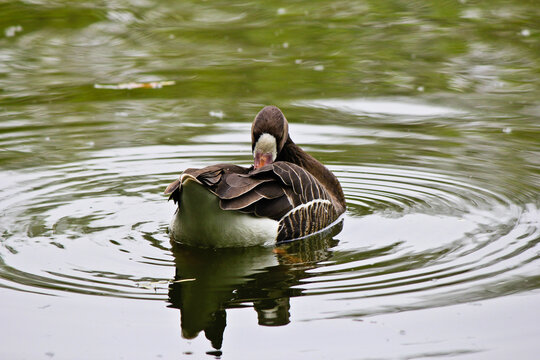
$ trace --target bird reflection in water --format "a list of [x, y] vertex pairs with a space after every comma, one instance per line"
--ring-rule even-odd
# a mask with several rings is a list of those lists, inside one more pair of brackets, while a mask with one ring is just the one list
[[307, 238], [290, 242], [276, 247], [260, 247], [213, 249], [206, 249], [189, 247], [173, 242], [173, 250], [176, 267], [175, 281], [169, 285], [169, 307], [179, 308], [182, 333], [183, 338], [194, 339], [202, 330], [214, 349], [221, 350], [226, 323], [226, 309], [235, 308], [253, 307], [257, 313], [259, 326], [281, 326], [290, 323], [290, 298], [302, 295], [302, 290], [294, 286], [299, 284], [301, 279], [308, 277], [307, 270], [317, 267], [319, 262], [329, 260], [333, 254], [331, 248], [337, 245], [338, 241], [332, 238], [342, 230], [342, 220], [324, 233], [315, 234]]

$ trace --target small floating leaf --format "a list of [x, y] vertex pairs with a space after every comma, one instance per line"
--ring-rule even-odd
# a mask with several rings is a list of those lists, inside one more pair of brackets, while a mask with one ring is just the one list
[[167, 285], [175, 283], [189, 282], [197, 280], [194, 278], [189, 278], [187, 279], [172, 280], [146, 281], [142, 281], [137, 283], [138, 287], [146, 289], [155, 291], [160, 287], [163, 285]]

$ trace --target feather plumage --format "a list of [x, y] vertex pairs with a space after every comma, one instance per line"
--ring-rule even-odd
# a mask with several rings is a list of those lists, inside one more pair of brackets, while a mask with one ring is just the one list
[[277, 231], [274, 240], [278, 242], [306, 236], [319, 231], [333, 223], [345, 210], [345, 200], [338, 180], [328, 169], [292, 142], [288, 134], [288, 125], [281, 111], [275, 107], [266, 107], [257, 116], [252, 127], [252, 135], [253, 149], [261, 134], [269, 134], [277, 140], [278, 152], [276, 161], [258, 168], [248, 168], [230, 164], [218, 164], [199, 169], [188, 168], [180, 177], [167, 187], [166, 192], [181, 208], [183, 185], [187, 180], [192, 180], [201, 185], [219, 200], [219, 208], [226, 212], [239, 212], [247, 216], [267, 218], [278, 222]]

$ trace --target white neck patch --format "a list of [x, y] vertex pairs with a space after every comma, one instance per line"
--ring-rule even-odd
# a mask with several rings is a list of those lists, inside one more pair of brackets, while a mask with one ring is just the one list
[[276, 160], [277, 154], [277, 149], [276, 140], [274, 136], [267, 133], [263, 133], [259, 138], [255, 146], [253, 153], [254, 157], [257, 152], [262, 153], [271, 153], [272, 155], [272, 161]]

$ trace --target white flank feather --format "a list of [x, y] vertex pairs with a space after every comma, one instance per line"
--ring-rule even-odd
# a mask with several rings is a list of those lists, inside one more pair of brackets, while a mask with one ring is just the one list
[[300, 205], [292, 209], [283, 216], [282, 218], [284, 218], [290, 215], [295, 212], [300, 210], [304, 208], [307, 208], [311, 206], [316, 203], [324, 203], [330, 205], [331, 205], [331, 202], [329, 200], [323, 199], [315, 199]]

